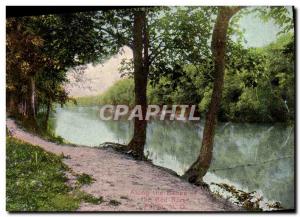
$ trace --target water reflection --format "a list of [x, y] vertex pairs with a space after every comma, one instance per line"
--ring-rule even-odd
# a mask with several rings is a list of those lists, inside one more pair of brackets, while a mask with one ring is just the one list
[[[209, 172], [205, 177], [205, 182], [221, 182], [234, 185], [246, 191], [260, 191], [267, 200], [280, 201], [285, 208], [294, 208], [294, 131], [292, 127], [288, 127], [281, 124], [268, 125], [258, 124], [254, 124], [220, 123], [216, 129], [215, 144], [212, 164]], [[199, 153], [203, 130], [203, 122], [163, 121], [153, 120], [149, 122], [147, 130], [147, 143], [145, 149], [145, 154], [156, 164], [173, 170], [180, 175], [193, 163]], [[75, 108], [58, 108], [56, 113], [53, 116], [56, 134], [73, 143], [82, 145], [95, 146], [107, 141], [125, 144], [129, 141], [132, 135], [133, 127], [132, 122], [126, 121], [101, 121], [98, 117], [98, 107], [77, 107]]]

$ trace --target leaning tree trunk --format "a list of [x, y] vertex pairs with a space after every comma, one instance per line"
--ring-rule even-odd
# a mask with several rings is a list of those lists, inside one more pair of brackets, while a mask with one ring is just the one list
[[147, 107], [147, 98], [146, 94], [147, 86], [147, 80], [149, 68], [148, 59], [148, 42], [149, 44], [146, 16], [146, 11], [135, 11], [134, 14], [133, 39], [133, 49], [134, 69], [135, 101], [135, 105], [140, 105], [142, 110], [143, 120], [138, 120], [140, 119], [136, 117], [134, 120], [134, 134], [132, 140], [129, 142], [128, 147], [138, 159], [144, 159], [144, 147], [146, 140], [146, 134], [147, 122], [145, 118]]
[[187, 171], [184, 176], [188, 181], [197, 185], [201, 185], [203, 182], [203, 178], [209, 169], [212, 158], [213, 148], [213, 142], [214, 134], [216, 123], [216, 119], [220, 104], [221, 100], [224, 80], [225, 62], [225, 57], [226, 43], [227, 33], [229, 22], [232, 16], [240, 10], [240, 7], [220, 7], [218, 11], [216, 22], [214, 26], [212, 37], [211, 48], [214, 64], [214, 80], [212, 96], [208, 111], [206, 115], [206, 119], [204, 128], [202, 144], [201, 148], [200, 153], [197, 159]]

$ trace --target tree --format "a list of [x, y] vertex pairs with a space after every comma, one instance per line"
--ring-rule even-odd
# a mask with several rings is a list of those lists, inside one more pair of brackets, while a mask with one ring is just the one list
[[[199, 155], [197, 159], [186, 172], [183, 177], [193, 184], [200, 185], [203, 183], [203, 179], [209, 168], [212, 159], [213, 145], [214, 134], [217, 118], [217, 114], [219, 110], [222, 94], [224, 81], [225, 61], [226, 46], [228, 42], [227, 37], [228, 29], [231, 18], [239, 11], [241, 10], [241, 7], [219, 7], [216, 21], [214, 27], [212, 36], [211, 49], [213, 57], [214, 69], [213, 73], [214, 81], [212, 95], [206, 116], [206, 119], [204, 128], [202, 144]], [[284, 32], [293, 29], [292, 19], [287, 15], [288, 11], [285, 7], [271, 7], [267, 9], [267, 14], [265, 9], [255, 9], [263, 19], [267, 20], [271, 18], [275, 20], [276, 23], [284, 27]]]
[[142, 113], [143, 118], [140, 121], [138, 117], [134, 117], [134, 134], [131, 140], [128, 145], [128, 149], [133, 152], [133, 154], [137, 156], [138, 159], [144, 159], [144, 146], [146, 141], [146, 137], [147, 121], [145, 119], [147, 107], [147, 85], [149, 70], [149, 59], [148, 52], [149, 42], [148, 27], [147, 22], [146, 13], [145, 9], [144, 9], [134, 11], [133, 40], [133, 51], [134, 73], [134, 79], [135, 105], [140, 106]]
[[32, 30], [27, 28], [26, 23], [27, 19], [21, 20], [14, 18], [7, 21], [7, 39], [6, 43], [7, 47], [7, 57], [6, 55], [7, 63], [7, 90], [9, 101], [9, 110], [14, 113], [18, 112], [25, 117], [31, 120], [35, 120], [36, 111], [35, 104], [36, 104], [35, 99], [36, 91], [34, 78], [44, 64], [43, 60], [46, 56], [41, 53], [41, 48], [44, 44], [43, 40], [40, 36], [35, 34]]
[[12, 113], [16, 113], [27, 119], [31, 119], [33, 125], [36, 122], [35, 115], [46, 107], [46, 115], [45, 119], [47, 122], [52, 103], [57, 103], [64, 104], [68, 99], [67, 94], [62, 85], [67, 81], [66, 77], [66, 73], [69, 68], [84, 64], [90, 62], [98, 62], [115, 53], [119, 50], [119, 45], [118, 40], [105, 32], [102, 28], [105, 24], [106, 31], [110, 31], [113, 27], [112, 23], [107, 19], [111, 13], [110, 11], [100, 11], [98, 12], [82, 12], [71, 14], [47, 15], [12, 18], [7, 18], [7, 80], [8, 110]]
[[[143, 7], [141, 8], [137, 8], [115, 11], [114, 17], [116, 25], [115, 26], [117, 31], [110, 33], [115, 37], [124, 45], [129, 46], [133, 51], [133, 72], [131, 69], [131, 64], [127, 62], [123, 62], [123, 68], [122, 66], [123, 75], [133, 76], [134, 80], [134, 88], [135, 102], [134, 104], [140, 108], [142, 115], [142, 121], [137, 117], [134, 118], [134, 131], [133, 136], [126, 149], [133, 154], [138, 159], [144, 159], [144, 148], [146, 140], [147, 122], [145, 119], [147, 107], [147, 89], [149, 69], [151, 63], [150, 60], [149, 49], [150, 51], [149, 42], [149, 23], [148, 18], [155, 17], [156, 7], [152, 8]], [[120, 31], [123, 27], [122, 34], [119, 34]]]
[[[151, 75], [150, 82], [155, 83], [156, 79], [167, 71], [171, 74], [176, 74], [173, 69], [182, 63], [183, 59], [191, 61], [196, 61], [196, 58], [200, 63], [204, 58], [197, 58], [200, 49], [207, 54], [205, 49], [207, 36], [211, 33], [206, 31], [210, 23], [205, 21], [203, 26], [199, 27], [193, 22], [189, 22], [189, 14], [194, 12], [193, 20], [198, 20], [206, 21], [212, 18], [206, 18], [205, 14], [211, 11], [209, 7], [199, 12], [194, 8], [185, 9], [176, 11], [176, 20], [169, 25], [169, 19], [173, 19], [174, 12], [171, 12], [170, 8], [145, 8], [132, 10], [134, 16], [133, 37], [132, 46], [129, 39], [124, 40], [133, 50], [133, 63], [134, 67], [132, 72], [125, 67], [125, 74], [133, 75], [135, 86], [135, 104], [142, 107], [143, 121], [135, 117], [134, 124], [134, 134], [132, 139], [128, 145], [128, 149], [132, 151], [140, 159], [144, 158], [143, 152], [146, 139], [146, 135], [147, 121], [144, 120], [147, 106], [147, 93], [148, 75]], [[199, 37], [198, 49], [194, 50], [195, 45], [192, 40], [199, 28], [205, 37]], [[167, 17], [167, 19], [161, 18], [161, 11], [166, 14], [162, 17]], [[184, 37], [191, 40], [182, 41]]]
[[227, 32], [230, 20], [241, 8], [239, 7], [219, 7], [218, 13], [214, 27], [212, 36], [211, 49], [213, 55], [214, 69], [214, 80], [212, 96], [208, 111], [206, 115], [206, 119], [204, 128], [202, 144], [201, 148], [200, 153], [197, 159], [187, 171], [184, 176], [188, 181], [197, 185], [201, 185], [203, 182], [203, 177], [207, 172], [209, 168], [212, 158], [213, 144], [214, 133], [216, 124], [216, 119], [220, 104], [221, 100], [224, 80], [225, 62], [225, 54], [227, 38]]

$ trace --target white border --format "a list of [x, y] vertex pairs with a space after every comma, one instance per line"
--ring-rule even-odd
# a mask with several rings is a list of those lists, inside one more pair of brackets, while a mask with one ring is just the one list
[[76, 0], [78, 1], [66, 0], [63, 1], [59, 0], [52, 0], [47, 2], [43, 2], [34, 0], [27, 0], [26, 2], [21, 0], [4, 0], [4, 5], [107, 5], [111, 6], [122, 5], [160, 5], [158, 6], [165, 5], [177, 5], [175, 6], [184, 5], [193, 5], [197, 6], [201, 5], [203, 6], [208, 5], [206, 6], [219, 5], [235, 5], [254, 6], [258, 5], [262, 6], [267, 5], [295, 5], [297, 1], [295, 0], [271, 0], [267, 2], [265, 1], [251, 0], [253, 1], [245, 0], [227, 0], [225, 1], [219, 0], [202, 1], [198, 0], [153, 0], [149, 1], [131, 0], [101, 0], [103, 1], [95, 0]]
[[[300, 0], [271, 0], [267, 1], [251, 0], [228, 0], [224, 1], [218, 0], [203, 1], [197, 0], [153, 0], [149, 1], [133, 0], [75, 0], [50, 0], [46, 2], [35, 0], [2, 0], [0, 3], [0, 39], [1, 43], [0, 56], [0, 102], [0, 123], [2, 127], [0, 129], [0, 152], [1, 156], [0, 169], [0, 216], [6, 216], [10, 215], [5, 210], [5, 61], [5, 6], [8, 5], [66, 5], [74, 6], [83, 5], [111, 6], [122, 5], [170, 5], [174, 6], [185, 5], [240, 5], [253, 6], [276, 5], [296, 6], [296, 10], [300, 8], [299, 4]], [[299, 14], [296, 15], [296, 23], [299, 23]], [[297, 207], [299, 207], [299, 198], [297, 193]], [[296, 32], [297, 42], [299, 39], [299, 32]], [[297, 102], [299, 102], [299, 91], [297, 91]], [[299, 126], [297, 130], [297, 135], [300, 135]], [[299, 74], [297, 77], [297, 82], [299, 85]], [[297, 165], [297, 174], [299, 174], [299, 168]], [[44, 214], [35, 214], [35, 216], [41, 216]], [[46, 216], [53, 216], [58, 214], [50, 214]], [[110, 214], [100, 214], [107, 217]], [[299, 55], [297, 55], [297, 62], [299, 62]], [[286, 216], [290, 214], [281, 214], [279, 215]], [[75, 212], [74, 214], [70, 214], [70, 216], [76, 216]], [[80, 214], [86, 216], [90, 214]], [[297, 115], [297, 124], [299, 119]], [[209, 214], [200, 214], [206, 216]], [[14, 214], [18, 216], [22, 214]], [[181, 214], [186, 216], [189, 214]], [[224, 215], [231, 215], [230, 213]], [[146, 215], [145, 213], [140, 215]]]

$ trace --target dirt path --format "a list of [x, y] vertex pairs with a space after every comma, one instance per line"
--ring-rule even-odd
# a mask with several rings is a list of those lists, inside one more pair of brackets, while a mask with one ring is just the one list
[[[75, 147], [58, 145], [54, 143], [44, 140], [21, 129], [17, 126], [13, 120], [7, 119], [6, 125], [12, 133], [14, 137], [24, 141], [41, 147], [50, 152], [57, 154], [63, 154], [71, 158], [63, 160], [75, 173], [85, 173], [91, 175], [96, 181], [92, 184], [81, 189], [95, 196], [102, 196], [106, 202], [99, 205], [86, 204], [86, 203], [81, 204], [79, 211], [216, 211], [237, 210], [237, 208], [221, 200], [216, 199], [207, 191], [199, 187], [194, 186], [165, 171], [146, 162], [136, 161], [113, 151], [86, 147]], [[116, 206], [108, 202], [112, 199], [122, 203]]]

